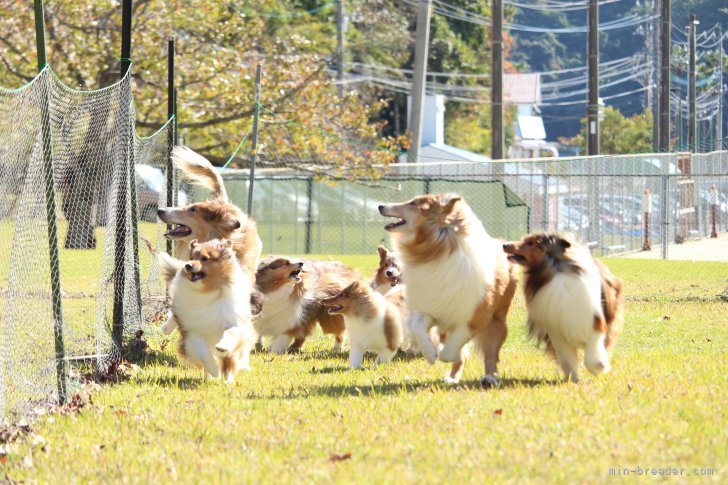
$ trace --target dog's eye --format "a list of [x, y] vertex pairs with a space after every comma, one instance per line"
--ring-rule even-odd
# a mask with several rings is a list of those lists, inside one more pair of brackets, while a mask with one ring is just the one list
[[194, 207], [190, 207], [189, 210], [191, 212], [196, 212], [196, 208]]
[[202, 256], [204, 257], [201, 257], [201, 261], [204, 262], [206, 262], [210, 259], [206, 256]]
[[415, 206], [416, 205], [416, 201], [412, 200], [414, 201], [411, 201], [409, 205]]

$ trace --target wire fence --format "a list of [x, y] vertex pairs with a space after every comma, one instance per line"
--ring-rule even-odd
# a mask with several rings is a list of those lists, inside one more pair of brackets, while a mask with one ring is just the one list
[[160, 246], [161, 226], [156, 223], [156, 207], [166, 196], [165, 172], [172, 127], [170, 123], [150, 138], [136, 137], [129, 75], [110, 87], [94, 91], [80, 91], [64, 86], [47, 66], [32, 82], [17, 90], [0, 90], [0, 229], [4, 243], [0, 251], [0, 418], [28, 415], [37, 407], [52, 402], [62, 402], [78, 383], [68, 379], [69, 364], [84, 364], [100, 370], [120, 358], [122, 336], [144, 328], [144, 321], [156, 311], [164, 294], [148, 251], [138, 251], [137, 231]]

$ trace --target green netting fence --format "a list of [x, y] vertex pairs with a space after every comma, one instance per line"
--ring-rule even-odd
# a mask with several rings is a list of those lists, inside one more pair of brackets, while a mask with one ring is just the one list
[[[166, 167], [173, 126], [170, 122], [149, 138], [135, 135], [129, 75], [110, 87], [93, 91], [79, 91], [66, 87], [47, 66], [33, 81], [17, 90], [0, 89], [0, 229], [3, 243], [0, 249], [0, 418], [22, 416], [49, 402], [58, 402], [73, 391], [75, 383], [72, 378], [62, 387], [64, 373], [69, 367], [73, 378], [83, 369], [101, 370], [121, 357], [120, 338], [140, 330], [163, 303], [164, 294], [149, 251], [138, 251], [137, 231], [161, 248], [161, 226], [156, 223], [156, 206], [166, 199]], [[57, 249], [58, 264], [53, 264], [54, 245]]]

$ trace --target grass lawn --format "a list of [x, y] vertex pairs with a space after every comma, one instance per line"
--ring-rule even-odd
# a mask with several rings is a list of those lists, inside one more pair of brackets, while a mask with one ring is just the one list
[[[509, 318], [510, 334], [501, 354], [502, 387], [486, 391], [478, 386], [483, 364], [474, 357], [466, 367], [463, 384], [451, 388], [442, 382], [448, 366], [400, 357], [391, 364], [374, 368], [371, 355], [360, 371], [347, 370], [346, 353], [336, 354], [329, 350], [333, 342], [318, 335], [307, 342], [301, 355], [270, 356], [256, 353], [252, 359], [253, 371], [239, 376], [234, 386], [201, 380], [201, 372], [177, 361], [173, 343], [152, 337], [149, 344], [158, 352], [122, 383], [92, 386], [92, 401], [77, 414], [41, 416], [30, 435], [6, 447], [7, 455], [0, 469], [8, 479], [48, 482], [309, 482], [313, 481], [360, 482], [614, 482], [609, 469], [684, 468], [680, 481], [708, 480], [725, 483], [728, 476], [728, 377], [728, 304], [715, 296], [728, 286], [728, 264], [625, 260], [609, 260], [608, 265], [625, 280], [628, 298], [625, 330], [614, 352], [612, 373], [596, 378], [586, 374], [579, 385], [560, 383], [557, 366], [525, 339], [525, 309], [520, 294]], [[368, 276], [376, 261], [373, 256], [342, 258]], [[694, 477], [695, 469], [710, 469], [712, 476]], [[332, 454], [348, 455], [349, 459], [331, 460]]]

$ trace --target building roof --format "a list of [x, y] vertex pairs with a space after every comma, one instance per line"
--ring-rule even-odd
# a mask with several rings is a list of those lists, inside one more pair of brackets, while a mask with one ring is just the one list
[[541, 82], [540, 73], [505, 73], [503, 81], [504, 83], [504, 102], [519, 105], [541, 105]]

